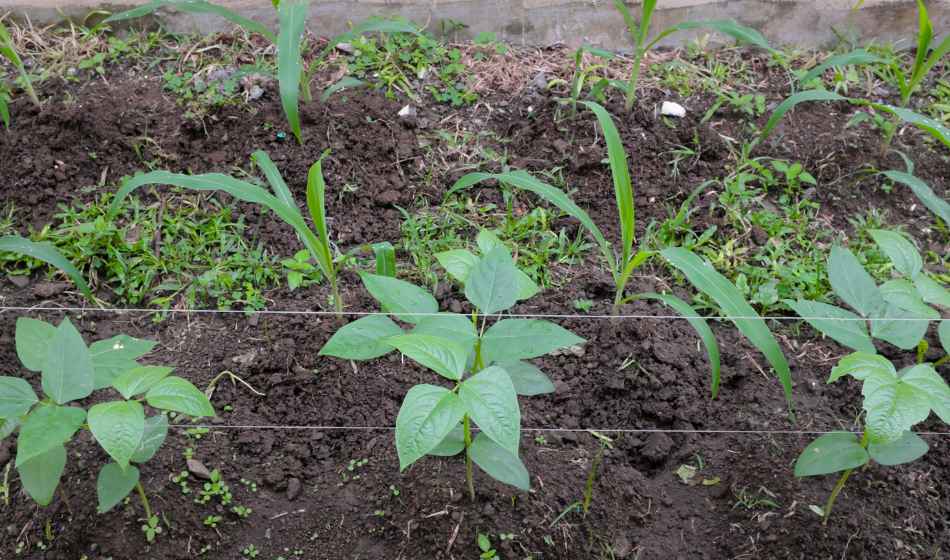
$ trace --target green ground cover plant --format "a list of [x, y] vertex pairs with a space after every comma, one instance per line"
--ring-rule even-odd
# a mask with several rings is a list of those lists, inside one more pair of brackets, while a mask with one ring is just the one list
[[[142, 366], [136, 360], [153, 350], [155, 342], [120, 335], [88, 345], [67, 317], [57, 326], [35, 319], [22, 317], [17, 320], [15, 338], [17, 354], [24, 369], [39, 373], [44, 398], [37, 397], [30, 382], [21, 377], [0, 376], [0, 431], [5, 438], [18, 431], [15, 464], [25, 491], [41, 506], [49, 505], [61, 480], [67, 460], [66, 446], [79, 430], [88, 430], [111, 459], [100, 469], [97, 480], [98, 511], [103, 514], [118, 505], [133, 489], [137, 490], [143, 505], [145, 527], [152, 529], [151, 543], [159, 520], [152, 510], [141, 483], [137, 464], [146, 463], [154, 456], [166, 438], [171, 414], [200, 418], [215, 415], [214, 410], [204, 394], [183, 378], [170, 375], [173, 368], [162, 366]], [[120, 398], [94, 404], [87, 409], [74, 404], [100, 391], [106, 393], [117, 392]], [[146, 416], [146, 406], [156, 410], [157, 414]]]
[[[537, 290], [525, 290], [525, 276], [520, 274], [508, 249], [492, 235], [483, 231], [479, 240], [482, 256], [456, 254], [441, 256], [451, 275], [463, 282], [465, 296], [475, 309], [470, 316], [438, 312], [438, 302], [422, 288], [401, 280], [366, 273], [360, 274], [365, 288], [381, 304], [383, 311], [412, 326], [408, 332], [386, 315], [374, 315], [357, 319], [337, 331], [320, 350], [320, 354], [351, 360], [372, 360], [395, 350], [453, 383], [453, 388], [427, 384], [416, 385], [407, 392], [396, 420], [396, 445], [402, 471], [426, 455], [453, 456], [465, 451], [467, 485], [471, 500], [475, 499], [473, 463], [497, 480], [528, 491], [531, 477], [519, 457], [521, 416], [517, 397], [554, 392], [554, 384], [528, 360], [561, 348], [582, 344], [585, 340], [554, 324], [544, 320], [500, 318], [489, 326], [489, 320]], [[481, 430], [473, 438], [472, 422]]]

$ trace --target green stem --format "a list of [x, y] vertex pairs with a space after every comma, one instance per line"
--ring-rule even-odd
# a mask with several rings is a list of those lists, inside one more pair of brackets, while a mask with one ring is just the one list
[[[823, 510], [823, 517], [822, 524], [826, 526], [836, 500], [854, 469], [853, 469], [848, 469], [842, 473], [829, 497]], [[861, 442], [860, 443], [862, 447], [867, 448], [869, 441], [869, 436], [867, 431], [865, 431], [862, 436]]]
[[938, 360], [934, 363], [934, 367], [938, 367], [946, 363], [950, 362], [950, 354], [948, 354]]
[[143, 487], [140, 481], [136, 483], [136, 488], [138, 492], [139, 496], [144, 508], [146, 516], [146, 521], [152, 518], [152, 511], [150, 507], [149, 501], [146, 495]]
[[628, 84], [625, 101], [625, 112], [630, 113], [636, 100], [636, 89], [638, 85], [641, 64], [644, 53], [641, 46], [638, 45], [634, 58], [633, 66]]
[[582, 508], [585, 517], [588, 513], [590, 505], [592, 500], [593, 486], [596, 479], [597, 471], [602, 461], [604, 453], [604, 446], [601, 445], [592, 463], [586, 483]]
[[471, 429], [469, 416], [466, 414], [463, 418], [463, 424], [464, 440], [466, 451], [466, 477], [468, 489], [471, 501], [475, 502], [475, 494], [473, 476], [473, 464], [470, 450], [472, 442]]
[[330, 278], [331, 289], [335, 310], [338, 314], [342, 314], [343, 310], [343, 303], [336, 277], [335, 276]]

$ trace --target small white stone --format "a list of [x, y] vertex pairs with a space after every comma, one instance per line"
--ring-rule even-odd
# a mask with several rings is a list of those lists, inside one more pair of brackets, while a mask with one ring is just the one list
[[664, 116], [670, 116], [680, 118], [684, 117], [686, 114], [686, 109], [682, 106], [674, 102], [664, 101], [661, 106], [660, 113]]
[[399, 117], [404, 118], [402, 119], [412, 118], [416, 116], [416, 112], [415, 108], [410, 105], [406, 105], [397, 113]]

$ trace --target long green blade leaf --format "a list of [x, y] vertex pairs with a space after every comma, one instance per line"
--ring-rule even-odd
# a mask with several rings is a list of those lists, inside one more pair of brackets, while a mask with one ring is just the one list
[[670, 307], [685, 318], [696, 331], [706, 348], [711, 370], [711, 393], [714, 400], [719, 394], [721, 362], [718, 344], [713, 332], [704, 318], [700, 316], [696, 310], [683, 300], [672, 295], [653, 293], [642, 293], [636, 297], [658, 300]]
[[[40, 104], [25, 66], [18, 54], [13, 47], [12, 39], [7, 29], [0, 20], [0, 55], [6, 58], [16, 67], [22, 78], [24, 87], [33, 104], [39, 106]], [[8, 127], [9, 124], [9, 116], [5, 101], [0, 97], [0, 115]]]
[[763, 320], [745, 300], [736, 287], [720, 274], [707, 262], [688, 250], [678, 247], [661, 250], [661, 255], [684, 274], [695, 287], [713, 298], [725, 314], [736, 326], [742, 334], [760, 350], [776, 371], [783, 388], [790, 413], [792, 413], [792, 387], [791, 374], [788, 364], [780, 347]]
[[807, 83], [823, 75], [825, 71], [831, 68], [838, 68], [846, 66], [882, 63], [887, 61], [877, 56], [862, 48], [845, 53], [829, 57], [823, 62], [815, 67], [798, 80], [802, 83]]
[[799, 104], [804, 102], [821, 101], [845, 101], [849, 99], [836, 93], [820, 89], [818, 90], [809, 90], [796, 93], [785, 99], [774, 111], [768, 120], [757, 141], [759, 143], [767, 137], [777, 125], [787, 112]]
[[322, 102], [326, 102], [333, 94], [345, 89], [349, 89], [361, 87], [367, 87], [371, 85], [370, 83], [351, 76], [345, 76], [326, 88], [322, 93], [320, 98]]
[[150, 3], [110, 16], [102, 22], [107, 23], [138, 18], [153, 13], [159, 9], [165, 7], [173, 8], [190, 13], [204, 13], [217, 15], [226, 19], [250, 32], [257, 33], [265, 37], [272, 42], [276, 42], [275, 35], [264, 25], [244, 17], [222, 6], [212, 4], [204, 0], [154, 0]]
[[328, 233], [325, 206], [325, 193], [326, 187], [322, 172], [322, 165], [323, 155], [310, 168], [308, 173], [307, 196], [307, 203], [317, 234], [317, 246], [318, 252], [315, 256], [322, 271], [331, 281], [335, 281], [335, 271]]
[[0, 238], [0, 251], [7, 251], [26, 255], [43, 261], [63, 271], [82, 292], [89, 301], [95, 303], [96, 301], [90, 289], [79, 270], [69, 261], [52, 245], [48, 243], [38, 243], [19, 236], [5, 236]]
[[950, 149], [950, 130], [934, 119], [925, 116], [908, 109], [884, 104], [874, 103], [870, 103], [873, 108], [893, 114], [905, 122], [913, 125], [927, 132]]
[[301, 44], [309, 9], [309, 0], [284, 0], [279, 4], [278, 15], [280, 27], [277, 42], [278, 68], [278, 78], [280, 94], [282, 105], [292, 131], [299, 143], [303, 144], [302, 134], [299, 113], [299, 99], [301, 74], [303, 68], [301, 54]]
[[267, 153], [262, 150], [257, 150], [251, 156], [252, 161], [262, 170], [276, 197], [289, 207], [293, 208], [297, 207], [296, 202], [291, 192], [276, 166]]
[[596, 116], [603, 131], [608, 151], [608, 157], [613, 181], [622, 239], [622, 252], [620, 265], [624, 266], [630, 259], [635, 235], [635, 212], [632, 183], [629, 171], [626, 153], [619, 133], [608, 111], [600, 105], [591, 101], [580, 102], [590, 109]]

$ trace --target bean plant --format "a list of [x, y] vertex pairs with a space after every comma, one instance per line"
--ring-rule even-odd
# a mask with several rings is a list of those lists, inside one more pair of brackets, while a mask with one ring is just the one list
[[[805, 448], [797, 460], [793, 471], [797, 477], [816, 476], [842, 472], [822, 511], [823, 523], [827, 523], [836, 499], [854, 470], [873, 461], [887, 467], [912, 462], [924, 455], [929, 449], [927, 443], [912, 431], [913, 427], [928, 418], [933, 411], [944, 423], [950, 424], [950, 388], [931, 363], [920, 363], [897, 370], [893, 363], [882, 356], [865, 352], [855, 352], [841, 359], [832, 370], [828, 384], [848, 375], [862, 383], [863, 408], [865, 419], [860, 437], [853, 432], [834, 432], [820, 436]], [[940, 331], [944, 350], [950, 354], [950, 323], [945, 320]]]
[[882, 340], [907, 351], [927, 342], [923, 340], [931, 321], [940, 319], [940, 313], [930, 305], [935, 305], [950, 309], [950, 291], [926, 273], [920, 253], [909, 240], [897, 232], [886, 230], [871, 230], [870, 235], [891, 262], [895, 277], [878, 286], [853, 253], [846, 248], [838, 246], [832, 247], [827, 264], [830, 285], [835, 294], [854, 311], [821, 302], [801, 299], [785, 301], [792, 309], [814, 328], [838, 342], [856, 351], [872, 354], [877, 353], [872, 339]]
[[[451, 382], [452, 386], [417, 384], [407, 392], [397, 415], [395, 438], [401, 471], [426, 455], [453, 456], [465, 451], [467, 488], [471, 500], [475, 499], [473, 463], [497, 480], [526, 491], [530, 486], [530, 475], [519, 457], [521, 415], [517, 396], [530, 396], [554, 392], [554, 385], [538, 367], [526, 361], [557, 349], [581, 344], [585, 340], [546, 320], [493, 318], [529, 294], [508, 249], [487, 232], [480, 233], [478, 241], [483, 255], [466, 257], [447, 265], [452, 275], [463, 283], [465, 296], [475, 309], [470, 316], [438, 311], [438, 302], [425, 290], [402, 280], [362, 272], [362, 283], [384, 311], [410, 327], [408, 331], [384, 314], [360, 318], [339, 329], [320, 350], [320, 354], [351, 360], [371, 360], [395, 350]], [[473, 423], [481, 430], [474, 436]]]
[[[40, 102], [32, 84], [31, 80], [23, 62], [19, 55], [14, 49], [13, 41], [5, 25], [0, 20], [0, 56], [9, 60], [20, 74], [21, 86], [27, 94], [34, 105], [39, 106]], [[5, 87], [0, 87], [0, 119], [8, 129], [10, 124], [9, 99]]]
[[[45, 507], [51, 502], [62, 477], [67, 460], [66, 445], [81, 428], [89, 431], [111, 460], [100, 468], [97, 480], [98, 511], [103, 514], [116, 506], [135, 488], [145, 511], [145, 524], [154, 531], [158, 523], [141, 484], [139, 466], [153, 457], [165, 440], [169, 424], [169, 412], [195, 417], [214, 416], [215, 412], [206, 396], [185, 379], [171, 375], [172, 367], [140, 365], [137, 360], [152, 350], [156, 343], [121, 335], [98, 341], [87, 347], [81, 335], [67, 317], [56, 326], [36, 319], [22, 317], [17, 320], [15, 332], [16, 352], [24, 368], [39, 373], [43, 398], [38, 397], [30, 381], [20, 377], [0, 376], [0, 436], [7, 437], [19, 430], [15, 464], [25, 491], [37, 503]], [[94, 394], [99, 402], [86, 409], [76, 403]], [[146, 416], [146, 406], [156, 410], [156, 414]]]
[[277, 36], [266, 26], [256, 21], [248, 19], [222, 6], [202, 0], [153, 0], [147, 4], [110, 16], [103, 23], [139, 18], [166, 7], [172, 7], [186, 12], [214, 14], [229, 20], [247, 31], [261, 35], [273, 43], [277, 50], [277, 75], [282, 105], [293, 134], [299, 143], [304, 144], [299, 114], [300, 96], [306, 102], [312, 101], [311, 82], [317, 70], [335, 46], [365, 33], [378, 32], [398, 32], [419, 33], [418, 29], [409, 22], [394, 19], [370, 18], [355, 26], [351, 30], [332, 39], [316, 58], [306, 65], [302, 58], [303, 38], [309, 13], [309, 0], [272, 0], [280, 23]]
[[766, 39], [756, 30], [739, 24], [733, 20], [716, 20], [686, 21], [664, 29], [650, 41], [649, 26], [658, 0], [642, 0], [640, 18], [639, 22], [634, 20], [625, 0], [613, 0], [615, 8], [621, 13], [629, 33], [635, 44], [635, 48], [632, 58], [630, 79], [625, 88], [625, 111], [630, 113], [636, 101], [636, 94], [643, 58], [657, 43], [673, 33], [686, 30], [707, 28], [729, 36], [737, 41], [753, 45], [774, 53]]
[[242, 201], [258, 204], [274, 212], [279, 218], [292, 227], [329, 282], [334, 306], [337, 312], [342, 312], [343, 305], [337, 282], [337, 265], [329, 238], [325, 207], [325, 193], [326, 187], [322, 171], [322, 161], [330, 152], [326, 152], [309, 168], [306, 197], [306, 201], [313, 224], [313, 229], [304, 219], [291, 192], [267, 152], [257, 151], [252, 156], [252, 161], [262, 170], [274, 194], [258, 184], [236, 179], [227, 175], [216, 173], [193, 175], [176, 174], [166, 171], [154, 171], [125, 179], [110, 206], [110, 216], [117, 218], [123, 200], [140, 187], [153, 184], [174, 186], [199, 191], [222, 191]]

